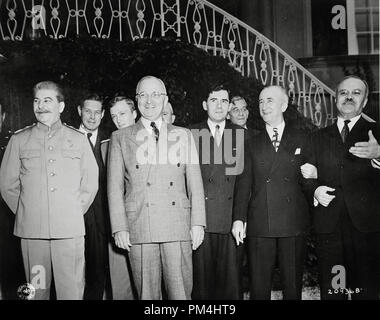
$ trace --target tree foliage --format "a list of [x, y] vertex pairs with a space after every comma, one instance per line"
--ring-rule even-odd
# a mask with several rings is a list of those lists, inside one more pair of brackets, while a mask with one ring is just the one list
[[[63, 117], [68, 122], [74, 124], [78, 121], [75, 109], [79, 102], [82, 94], [89, 91], [98, 93], [107, 97], [111, 97], [117, 94], [123, 94], [133, 98], [138, 80], [145, 75], [153, 75], [162, 79], [166, 85], [169, 98], [175, 110], [177, 124], [186, 126], [203, 120], [207, 115], [202, 108], [202, 101], [205, 100], [210, 87], [219, 84], [223, 84], [230, 90], [230, 94], [243, 96], [247, 100], [250, 112], [249, 123], [251, 127], [261, 130], [263, 126], [258, 110], [258, 95], [263, 86], [256, 79], [244, 77], [232, 67], [228, 63], [223, 57], [214, 57], [203, 50], [176, 39], [166, 38], [142, 39], [131, 42], [124, 42], [86, 37], [81, 38], [54, 40], [43, 38], [33, 41], [27, 40], [20, 42], [3, 42], [1, 48], [8, 60], [7, 64], [2, 69], [3, 77], [15, 85], [19, 91], [30, 90], [36, 82], [49, 79], [60, 82], [65, 89], [67, 98], [65, 111]], [[311, 122], [298, 113], [295, 106], [290, 106], [285, 116], [287, 120], [291, 121], [304, 128], [312, 128]], [[105, 127], [112, 128], [108, 117]]]

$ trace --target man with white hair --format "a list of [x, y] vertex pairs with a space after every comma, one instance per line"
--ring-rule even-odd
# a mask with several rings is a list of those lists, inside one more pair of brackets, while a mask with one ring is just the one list
[[163, 119], [169, 124], [173, 124], [175, 120], [175, 117], [174, 112], [172, 106], [170, 102], [168, 102], [164, 107], [162, 115]]
[[129, 251], [133, 277], [139, 299], [162, 299], [161, 280], [163, 278], [168, 299], [190, 299], [193, 284], [192, 267], [192, 250], [196, 250], [203, 241], [205, 221], [205, 207], [203, 186], [199, 163], [186, 161], [173, 161], [168, 158], [164, 161], [160, 158], [177, 145], [176, 137], [180, 136], [180, 143], [186, 153], [198, 158], [194, 141], [189, 130], [166, 123], [162, 118], [162, 111], [168, 99], [165, 86], [162, 80], [152, 76], [145, 76], [138, 82], [136, 90], [136, 98], [141, 117], [136, 124], [113, 132], [111, 139], [108, 160], [108, 196], [112, 231], [116, 246]]
[[[288, 97], [285, 90], [279, 86], [270, 86], [263, 89], [259, 96], [259, 104], [260, 114], [266, 125], [266, 130], [250, 138], [249, 149], [245, 150], [244, 167], [243, 173], [237, 177], [234, 196], [234, 220], [232, 231], [238, 245], [244, 241], [246, 235], [248, 240], [248, 256], [250, 263], [250, 299], [271, 299], [272, 276], [277, 256], [280, 268], [284, 299], [301, 299], [303, 266], [306, 250], [306, 236], [309, 230], [309, 218], [307, 198], [304, 193], [300, 168], [303, 163], [303, 152], [307, 135], [285, 122], [283, 114], [288, 106]], [[247, 222], [247, 230], [245, 235], [244, 222]]]

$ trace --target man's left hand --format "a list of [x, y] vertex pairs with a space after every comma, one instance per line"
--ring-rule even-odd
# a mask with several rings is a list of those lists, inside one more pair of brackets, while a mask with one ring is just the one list
[[192, 242], [192, 249], [195, 250], [200, 246], [204, 239], [204, 227], [202, 226], [197, 225], [191, 227], [191, 231], [190, 231]]
[[353, 154], [355, 156], [360, 158], [371, 159], [375, 159], [380, 157], [380, 146], [374, 136], [371, 130], [368, 131], [369, 140], [366, 142], [359, 142], [355, 143], [355, 145], [349, 149], [349, 152]]

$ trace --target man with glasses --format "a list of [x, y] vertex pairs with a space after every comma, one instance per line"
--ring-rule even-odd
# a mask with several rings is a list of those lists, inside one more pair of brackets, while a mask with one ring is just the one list
[[196, 250], [204, 240], [205, 210], [203, 186], [196, 148], [190, 132], [186, 129], [168, 124], [162, 118], [162, 111], [168, 99], [165, 86], [162, 80], [152, 76], [145, 76], [138, 82], [136, 90], [136, 98], [141, 117], [136, 124], [113, 132], [111, 137], [108, 161], [108, 195], [112, 232], [117, 246], [129, 251], [133, 277], [139, 299], [162, 299], [161, 282], [163, 276], [168, 299], [190, 299], [193, 284], [192, 267], [192, 250]]
[[231, 104], [229, 113], [229, 117], [232, 123], [241, 126], [246, 129], [248, 129], [247, 126], [247, 122], [249, 114], [249, 112], [247, 108], [247, 104], [244, 98], [240, 96], [234, 96], [231, 100]]

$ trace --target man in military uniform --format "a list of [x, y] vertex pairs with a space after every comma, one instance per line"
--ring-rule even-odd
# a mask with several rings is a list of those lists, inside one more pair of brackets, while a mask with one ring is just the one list
[[51, 281], [53, 272], [57, 299], [82, 299], [84, 286], [84, 239], [85, 229], [83, 216], [93, 201], [98, 188], [98, 167], [90, 145], [85, 135], [61, 122], [60, 117], [65, 105], [61, 88], [54, 82], [46, 81], [35, 84], [33, 106], [38, 123], [17, 132], [12, 136], [6, 149], [0, 171], [0, 191], [9, 208], [16, 214], [14, 234], [21, 238], [21, 246], [27, 282], [35, 288], [35, 299], [49, 299]]

